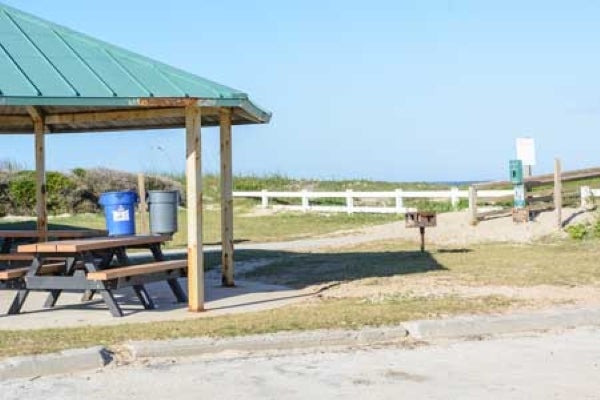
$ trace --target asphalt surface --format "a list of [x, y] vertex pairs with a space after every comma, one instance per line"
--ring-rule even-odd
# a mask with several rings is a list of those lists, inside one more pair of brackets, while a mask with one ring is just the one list
[[476, 341], [449, 342], [407, 348], [401, 346], [360, 349], [324, 350], [301, 353], [267, 353], [241, 357], [230, 353], [228, 357], [210, 358], [188, 358], [154, 361], [110, 368], [90, 373], [0, 382], [0, 399], [42, 398], [47, 399], [192, 399], [207, 398], [230, 399], [349, 399], [353, 398], [372, 399], [600, 399], [600, 328], [579, 328], [558, 333], [535, 334]]

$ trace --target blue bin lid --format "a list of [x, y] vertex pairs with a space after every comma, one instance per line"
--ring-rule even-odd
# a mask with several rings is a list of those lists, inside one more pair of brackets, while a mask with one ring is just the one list
[[135, 204], [139, 201], [137, 193], [130, 191], [120, 191], [116, 192], [106, 192], [101, 194], [99, 200], [99, 204], [103, 206], [110, 205], [128, 205]]

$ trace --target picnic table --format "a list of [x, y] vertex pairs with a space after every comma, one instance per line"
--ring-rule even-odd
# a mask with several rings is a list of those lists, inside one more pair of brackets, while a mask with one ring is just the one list
[[[0, 239], [2, 239], [2, 246], [0, 246], [0, 254], [9, 254], [14, 244], [26, 241], [38, 241], [44, 234], [37, 230], [14, 230], [0, 230]], [[107, 231], [96, 229], [67, 229], [63, 230], [50, 230], [45, 234], [47, 238], [64, 239], [71, 239], [95, 237], [107, 235]]]
[[[154, 309], [155, 306], [144, 285], [151, 282], [166, 281], [178, 302], [187, 302], [187, 296], [176, 279], [187, 276], [187, 260], [165, 261], [161, 248], [162, 244], [172, 237], [165, 235], [138, 235], [140, 236], [104, 237], [70, 240], [49, 241], [18, 246], [18, 254], [33, 254], [33, 261], [24, 273], [24, 277], [9, 310], [10, 315], [19, 313], [30, 291], [48, 291], [49, 295], [44, 307], [54, 307], [62, 291], [66, 290], [84, 291], [84, 300], [91, 300], [94, 293], [99, 292], [114, 317], [123, 317], [123, 312], [115, 300], [113, 290], [131, 286], [145, 309]], [[149, 249], [154, 257], [152, 262], [132, 265], [131, 260], [127, 254], [129, 249]], [[59, 263], [49, 262], [57, 259], [65, 260]], [[19, 285], [18, 281], [13, 281], [15, 285]], [[112, 264], [116, 258], [117, 265]]]

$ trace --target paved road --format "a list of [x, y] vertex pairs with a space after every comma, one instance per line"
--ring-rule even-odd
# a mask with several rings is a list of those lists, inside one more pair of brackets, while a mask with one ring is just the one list
[[459, 342], [418, 347], [414, 349], [391, 347], [363, 350], [326, 351], [284, 355], [264, 354], [256, 357], [210, 360], [198, 358], [113, 368], [98, 372], [62, 377], [50, 377], [0, 383], [0, 398], [5, 399], [134, 399], [324, 399], [556, 399], [600, 399], [600, 328], [582, 328], [561, 333], [468, 342]]

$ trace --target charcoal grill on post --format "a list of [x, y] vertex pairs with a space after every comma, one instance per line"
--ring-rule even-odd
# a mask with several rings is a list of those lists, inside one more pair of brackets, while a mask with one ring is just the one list
[[435, 212], [409, 212], [405, 214], [405, 226], [408, 228], [419, 228], [421, 240], [421, 252], [425, 252], [425, 227], [433, 227], [437, 226], [437, 217]]

